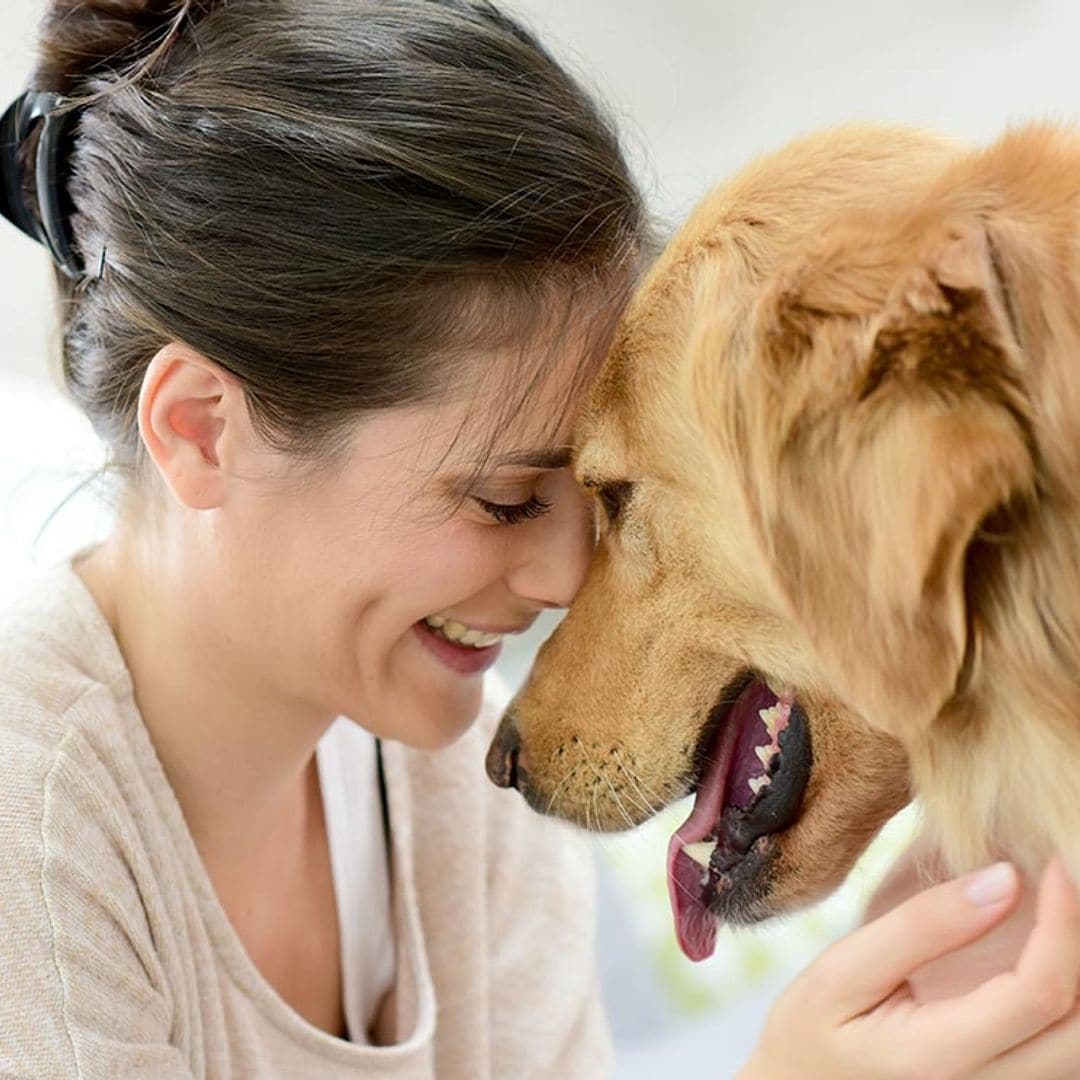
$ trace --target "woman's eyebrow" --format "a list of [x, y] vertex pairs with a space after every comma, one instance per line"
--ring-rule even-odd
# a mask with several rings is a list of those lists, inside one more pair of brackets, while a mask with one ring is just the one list
[[489, 463], [492, 468], [517, 467], [551, 470], [569, 467], [572, 453], [570, 446], [555, 448], [517, 451], [502, 455], [493, 456]]

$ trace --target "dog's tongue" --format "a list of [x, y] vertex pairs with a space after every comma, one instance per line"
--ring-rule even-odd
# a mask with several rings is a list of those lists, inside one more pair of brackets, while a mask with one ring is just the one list
[[692, 961], [701, 961], [711, 956], [715, 948], [717, 932], [717, 922], [705, 904], [702, 877], [707, 880], [708, 872], [683, 853], [684, 841], [677, 832], [670, 840], [667, 863], [669, 895], [675, 922], [678, 942], [685, 955]]
[[668, 889], [679, 945], [690, 960], [699, 961], [711, 956], [715, 948], [717, 929], [716, 920], [707, 907], [705, 890], [708, 882], [708, 872], [683, 851], [686, 845], [701, 842], [713, 831], [720, 817], [723, 806], [726, 783], [740, 727], [730, 715], [722, 728], [718, 742], [710, 756], [710, 765], [700, 779], [692, 812], [687, 820], [674, 834], [669, 844], [667, 861]]

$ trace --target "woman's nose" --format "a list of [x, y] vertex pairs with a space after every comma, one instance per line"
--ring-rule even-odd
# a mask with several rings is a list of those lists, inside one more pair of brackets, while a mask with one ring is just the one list
[[559, 507], [547, 517], [536, 521], [516, 558], [506, 579], [513, 593], [539, 606], [550, 608], [567, 608], [584, 582], [595, 547], [595, 520], [592, 500], [576, 491], [561, 501]]

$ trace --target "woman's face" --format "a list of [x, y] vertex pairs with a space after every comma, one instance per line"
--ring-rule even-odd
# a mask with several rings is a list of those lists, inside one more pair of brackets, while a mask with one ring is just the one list
[[[207, 592], [218, 645], [229, 658], [230, 678], [247, 678], [253, 691], [276, 704], [293, 702], [306, 713], [346, 715], [376, 734], [429, 750], [449, 744], [467, 730], [480, 708], [482, 675], [498, 658], [501, 637], [526, 630], [543, 609], [567, 606], [583, 580], [595, 538], [592, 510], [566, 464], [577, 401], [567, 402], [566, 387], [578, 358], [567, 358], [565, 371], [555, 370], [507, 430], [495, 431], [505, 386], [428, 405], [385, 411], [358, 422], [338, 462], [317, 475], [300, 475], [287, 459], [261, 451], [217, 515], [212, 551], [220, 587]], [[490, 448], [490, 462], [477, 477], [475, 459]]]

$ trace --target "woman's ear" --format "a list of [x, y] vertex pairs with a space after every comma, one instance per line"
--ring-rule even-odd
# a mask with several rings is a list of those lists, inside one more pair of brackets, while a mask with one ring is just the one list
[[[890, 293], [882, 311], [861, 325], [853, 320], [847, 357], [860, 356], [855, 366], [796, 419], [792, 430], [775, 442], [766, 505], [758, 508], [777, 577], [793, 618], [803, 626], [835, 690], [869, 721], [899, 735], [929, 724], [953, 693], [965, 658], [969, 632], [964, 585], [965, 558], [981, 524], [997, 510], [1031, 494], [1035, 485], [1034, 445], [1023, 385], [1023, 361], [985, 234], [979, 229], [951, 239], [923, 266], [907, 274]], [[832, 347], [843, 328], [832, 327]]]
[[224, 504], [228, 495], [232, 462], [239, 440], [250, 440], [252, 432], [245, 396], [238, 381], [209, 359], [183, 343], [172, 342], [161, 348], [148, 365], [140, 393], [138, 418], [140, 434], [147, 451], [164, 483], [181, 504], [195, 510], [214, 509]]

